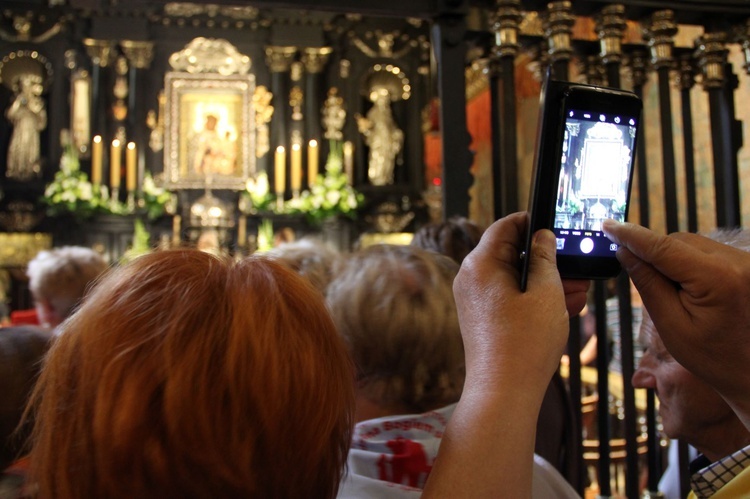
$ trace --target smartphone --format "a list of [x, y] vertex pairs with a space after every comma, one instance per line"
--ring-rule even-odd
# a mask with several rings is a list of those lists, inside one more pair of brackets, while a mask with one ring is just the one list
[[521, 254], [521, 290], [526, 291], [532, 234], [543, 228], [553, 230], [557, 241], [557, 266], [562, 278], [604, 279], [616, 276], [620, 271], [620, 265], [616, 258], [617, 245], [608, 239], [601, 230], [602, 221], [609, 218], [625, 221], [627, 214], [643, 103], [638, 96], [629, 91], [546, 79], [541, 92], [539, 121], [537, 126], [536, 149], [529, 202], [527, 233], [524, 249]]

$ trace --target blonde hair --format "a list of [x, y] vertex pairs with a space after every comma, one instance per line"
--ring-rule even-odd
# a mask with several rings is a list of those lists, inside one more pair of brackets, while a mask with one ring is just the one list
[[48, 356], [31, 401], [36, 418], [32, 444], [32, 469], [43, 497], [142, 497], [335, 497], [347, 455], [353, 418], [353, 370], [346, 349], [336, 332], [320, 294], [294, 272], [264, 257], [251, 257], [239, 262], [195, 250], [183, 249], [149, 253], [110, 273], [64, 326]]
[[35, 301], [46, 300], [57, 314], [63, 319], [71, 314], [85, 294], [88, 287], [109, 267], [100, 254], [90, 248], [77, 246], [64, 246], [59, 248], [39, 252], [28, 264], [26, 273], [29, 279], [29, 287]]
[[459, 265], [447, 257], [412, 246], [376, 245], [352, 254], [345, 262], [328, 287], [327, 302], [339, 331], [347, 341], [356, 365], [360, 389], [372, 400], [385, 407], [402, 407], [412, 412], [425, 412], [456, 402], [461, 394], [464, 378], [464, 352], [452, 290], [452, 283]]

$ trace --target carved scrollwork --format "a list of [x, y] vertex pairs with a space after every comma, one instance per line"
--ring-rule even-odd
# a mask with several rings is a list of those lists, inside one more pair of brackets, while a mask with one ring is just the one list
[[173, 70], [192, 74], [207, 73], [217, 73], [223, 75], [231, 75], [236, 74], [243, 75], [248, 74], [251, 66], [250, 57], [237, 51], [236, 47], [226, 40], [199, 37], [192, 40], [182, 51], [172, 54], [169, 59], [169, 63]]

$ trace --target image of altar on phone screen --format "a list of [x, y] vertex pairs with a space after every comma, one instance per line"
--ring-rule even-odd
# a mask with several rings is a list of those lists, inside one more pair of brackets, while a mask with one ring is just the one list
[[624, 221], [627, 210], [628, 192], [633, 161], [636, 126], [635, 117], [570, 109], [566, 113], [555, 214], [553, 229], [556, 235], [558, 254], [604, 256], [612, 256], [618, 247], [601, 233], [601, 223], [608, 218]]

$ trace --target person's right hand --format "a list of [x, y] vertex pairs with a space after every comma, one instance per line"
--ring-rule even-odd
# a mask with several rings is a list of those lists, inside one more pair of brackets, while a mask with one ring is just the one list
[[588, 285], [586, 281], [572, 282], [565, 289], [556, 266], [556, 240], [551, 230], [540, 230], [535, 235], [531, 250], [527, 292], [520, 292], [519, 258], [526, 230], [526, 214], [516, 213], [495, 222], [484, 234], [479, 244], [464, 260], [453, 286], [466, 357], [466, 376], [463, 392], [444, 434], [438, 455], [422, 496], [426, 499], [430, 497], [531, 497], [533, 454], [537, 420], [543, 397], [553, 373], [557, 368], [568, 334], [569, 324], [566, 302], [579, 311]]
[[713, 386], [730, 403], [746, 425], [750, 428], [750, 377], [746, 374], [750, 360], [750, 253], [732, 247], [695, 234], [677, 233], [667, 236], [660, 236], [643, 227], [607, 220], [602, 227], [606, 235], [621, 246], [616, 255], [635, 284], [652, 319], [668, 351], [678, 362]]
[[[520, 292], [518, 262], [526, 227], [526, 217], [522, 212], [500, 219], [487, 229], [478, 245], [465, 259], [454, 282], [454, 292], [466, 355], [467, 369], [467, 388], [484, 387], [491, 389], [502, 379], [504, 383], [521, 382], [524, 389], [539, 388], [542, 396], [553, 373], [557, 368], [567, 339], [569, 326], [565, 292], [556, 265], [556, 242], [552, 232], [543, 230], [536, 234], [531, 250], [528, 288], [526, 292]], [[588, 281], [568, 283], [575, 297], [580, 293], [584, 298]]]

